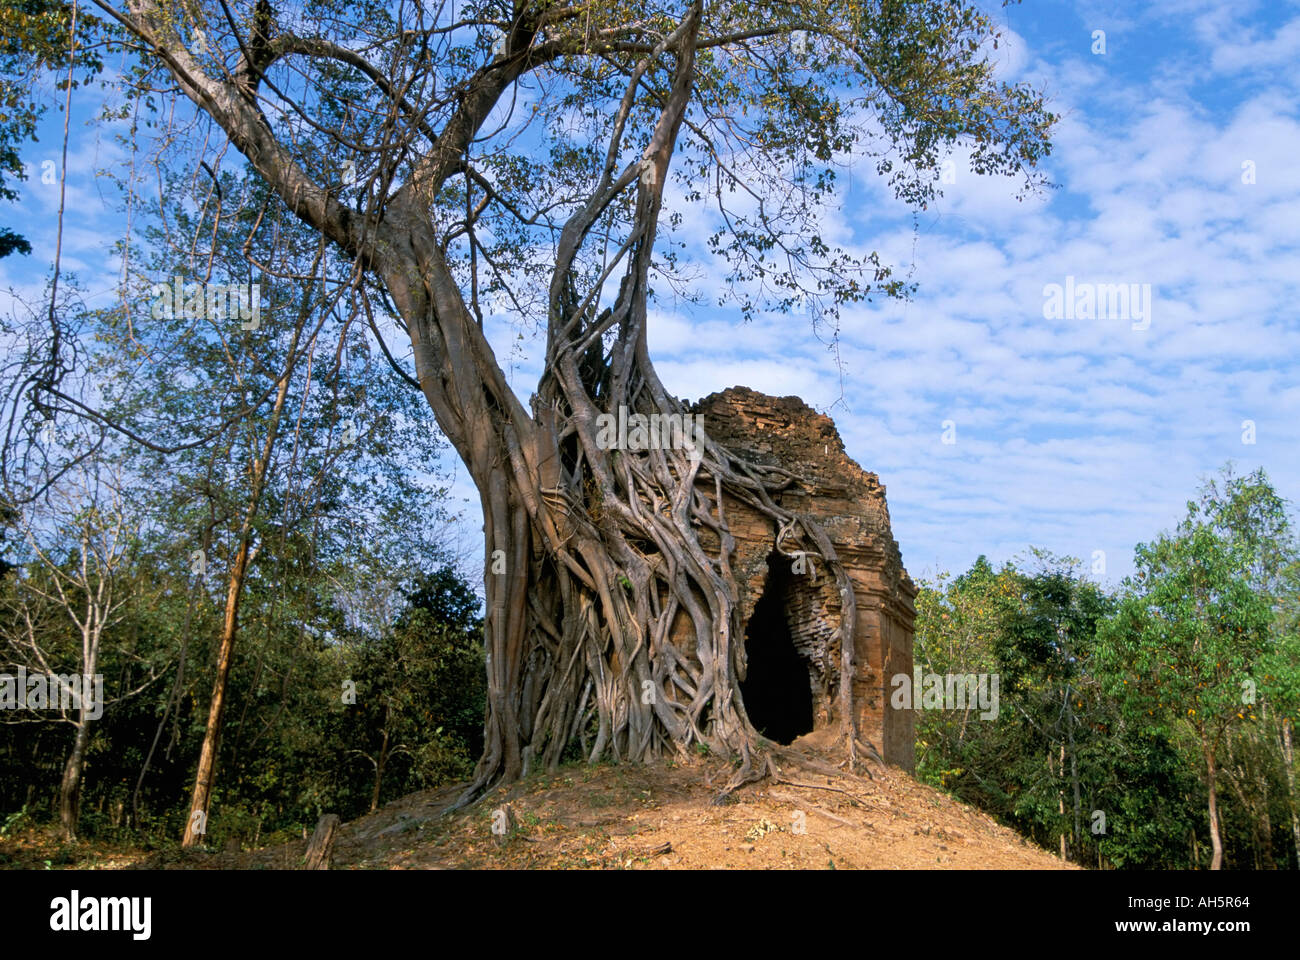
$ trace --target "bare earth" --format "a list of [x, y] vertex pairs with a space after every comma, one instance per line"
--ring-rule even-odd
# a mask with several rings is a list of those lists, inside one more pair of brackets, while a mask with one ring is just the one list
[[[439, 813], [456, 795], [457, 787], [409, 795], [343, 827], [333, 857], [333, 869], [477, 869], [510, 868], [701, 869], [1077, 869], [978, 812], [898, 771], [870, 763], [870, 778], [831, 773], [830, 761], [813, 745], [800, 743], [787, 750], [811, 760], [818, 772], [800, 764], [781, 763], [781, 776], [800, 784], [763, 782], [741, 788], [720, 804], [712, 803], [733, 772], [732, 764], [717, 758], [693, 758], [688, 762], [588, 767], [575, 765], [501, 789], [469, 809], [440, 818]], [[142, 866], [218, 868], [292, 868], [302, 865], [305, 841], [244, 853], [188, 855]], [[494, 819], [505, 836], [492, 833]]]
[[[741, 787], [718, 804], [714, 802], [734, 771], [732, 763], [716, 756], [643, 765], [571, 765], [498, 790], [468, 809], [440, 816], [461, 789], [457, 786], [411, 794], [341, 828], [333, 855], [333, 869], [1077, 869], [971, 808], [897, 770], [870, 763], [856, 776], [842, 773], [811, 735], [778, 753], [778, 777]], [[96, 869], [297, 869], [303, 867], [306, 840], [247, 851], [80, 851], [58, 866]], [[47, 844], [34, 837], [8, 846], [0, 860], [12, 868], [43, 869]]]

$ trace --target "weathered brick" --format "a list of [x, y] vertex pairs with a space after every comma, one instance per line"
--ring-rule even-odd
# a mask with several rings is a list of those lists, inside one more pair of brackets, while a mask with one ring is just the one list
[[[877, 745], [886, 760], [910, 771], [914, 766], [914, 726], [912, 712], [889, 710], [890, 676], [911, 673], [916, 589], [903, 566], [900, 551], [892, 536], [884, 486], [848, 456], [832, 420], [812, 410], [797, 397], [774, 398], [740, 386], [701, 399], [691, 410], [703, 416], [703, 428], [710, 437], [752, 462], [789, 471], [797, 480], [772, 499], [786, 509], [819, 522], [830, 537], [852, 580], [857, 608], [854, 689], [859, 735]], [[793, 576], [786, 591], [784, 617], [796, 650], [807, 665], [813, 694], [815, 730], [836, 723], [841, 666], [839, 635], [840, 601], [834, 583], [820, 563], [812, 562], [815, 575]], [[747, 623], [765, 586], [776, 533], [775, 523], [746, 504], [726, 495], [722, 516], [737, 545], [732, 561], [739, 588], [742, 619]], [[704, 476], [700, 482], [701, 493], [712, 498], [713, 480]], [[787, 552], [800, 546], [789, 542], [782, 545]]]

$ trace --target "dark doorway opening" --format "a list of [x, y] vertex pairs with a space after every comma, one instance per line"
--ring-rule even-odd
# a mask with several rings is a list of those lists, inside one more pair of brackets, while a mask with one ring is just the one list
[[747, 677], [740, 687], [745, 708], [754, 727], [764, 736], [780, 744], [788, 744], [798, 737], [813, 730], [813, 705], [808, 668], [795, 649], [785, 618], [786, 599], [793, 585], [789, 562], [778, 554], [768, 560], [768, 573], [763, 592], [746, 627]]

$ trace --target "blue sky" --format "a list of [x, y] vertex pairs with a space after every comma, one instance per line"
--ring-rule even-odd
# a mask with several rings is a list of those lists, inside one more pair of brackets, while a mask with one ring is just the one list
[[[692, 399], [737, 382], [778, 395], [796, 394], [835, 418], [851, 455], [886, 484], [895, 537], [913, 576], [964, 569], [982, 552], [998, 563], [1034, 545], [1086, 560], [1104, 550], [1107, 582], [1131, 572], [1133, 547], [1179, 520], [1201, 477], [1231, 459], [1243, 470], [1264, 466], [1284, 497], [1299, 496], [1300, 388], [1293, 373], [1300, 345], [1300, 126], [1297, 108], [1300, 5], [1184, 1], [1152, 3], [1029, 3], [1002, 11], [1010, 43], [1000, 51], [1004, 77], [1045, 87], [1061, 119], [1045, 169], [1060, 188], [1036, 201], [1016, 202], [1012, 181], [975, 177], [957, 159], [955, 181], [914, 231], [911, 218], [865, 170], [855, 179], [841, 233], [863, 250], [875, 249], [921, 286], [911, 302], [870, 304], [847, 313], [841, 334], [844, 397], [834, 358], [791, 317], [762, 318], [744, 329], [702, 310], [662, 317], [651, 333], [652, 351], [667, 386]], [[1043, 287], [1069, 276], [1080, 282], [1151, 284], [1152, 306], [1147, 330], [1125, 319], [1045, 320]], [[1093, 54], [1094, 30], [1105, 31], [1105, 54]], [[1244, 420], [1255, 421], [1255, 443], [1243, 443]], [[954, 421], [956, 443], [943, 443], [945, 420]], [[1254, 184], [1242, 182], [1247, 160], [1254, 164]]]
[[[1300, 386], [1292, 372], [1300, 351], [1300, 114], [1300, 2], [1037, 2], [998, 10], [1007, 27], [999, 61], [1003, 77], [1044, 87], [1061, 119], [1045, 169], [1060, 189], [1018, 203], [1013, 181], [975, 177], [956, 155], [954, 183], [917, 224], [865, 164], [825, 234], [862, 253], [874, 250], [920, 286], [911, 302], [875, 302], [846, 310], [840, 335], [840, 365], [799, 316], [760, 316], [750, 324], [708, 305], [659, 303], [650, 330], [652, 353], [668, 389], [691, 400], [737, 383], [778, 395], [797, 395], [835, 418], [851, 456], [886, 484], [895, 537], [912, 576], [965, 569], [981, 552], [999, 563], [1034, 545], [1091, 561], [1104, 550], [1107, 582], [1131, 572], [1133, 546], [1178, 521], [1200, 478], [1232, 459], [1243, 471], [1263, 465], [1284, 497], [1299, 498]], [[105, 128], [75, 124], [72, 140], [64, 264], [108, 297], [118, 269], [106, 246], [123, 233], [113, 187], [96, 183], [95, 170], [126, 158]], [[0, 260], [0, 286], [36, 290], [52, 254], [57, 187], [40, 183], [42, 161], [59, 159], [56, 131], [47, 123], [41, 141], [24, 152], [34, 174], [3, 218], [33, 240], [34, 255]], [[1149, 284], [1152, 310], [1145, 330], [1127, 318], [1045, 319], [1044, 288], [1069, 277], [1081, 284]], [[536, 379], [537, 339], [518, 340], [504, 317], [491, 330], [514, 387], [525, 399]], [[461, 470], [455, 488], [473, 514], [478, 500]], [[718, 282], [716, 267], [701, 259], [702, 287]], [[1097, 30], [1105, 31], [1105, 53], [1093, 53]], [[1254, 443], [1242, 442], [1247, 420], [1254, 422]]]

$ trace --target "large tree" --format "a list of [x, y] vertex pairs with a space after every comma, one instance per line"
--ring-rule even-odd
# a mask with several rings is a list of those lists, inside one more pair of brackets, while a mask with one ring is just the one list
[[[960, 144], [976, 173], [1005, 174], [1033, 188], [1053, 118], [1035, 91], [997, 78], [997, 23], [967, 0], [780, 3], [475, 0], [455, 4], [319, 2], [303, 8], [272, 4], [95, 0], [134, 39], [137, 93], [179, 91], [198, 108], [186, 140], [213, 165], [234, 162], [231, 145], [287, 206], [353, 263], [362, 296], [390, 312], [411, 350], [382, 348], [402, 377], [419, 387], [479, 490], [484, 518], [488, 695], [484, 753], [464, 800], [535, 765], [554, 766], [579, 729], [592, 723], [589, 757], [639, 758], [699, 741], [743, 759], [735, 784], [754, 774], [757, 739], [738, 690], [746, 665], [723, 493], [770, 515], [775, 547], [819, 554], [841, 587], [846, 668], [852, 668], [853, 592], [826, 533], [773, 498], [793, 478], [750, 463], [709, 439], [642, 450], [610, 449], [597, 424], [601, 414], [683, 414], [685, 406], [662, 385], [647, 350], [647, 318], [653, 290], [685, 285], [674, 248], [655, 245], [662, 228], [693, 228], [719, 258], [728, 294], [743, 312], [802, 307], [833, 323], [844, 303], [907, 291], [874, 254], [856, 257], [824, 240], [819, 224], [846, 159], [867, 157], [903, 202], [923, 208], [935, 195], [940, 165]], [[528, 406], [512, 392], [484, 322], [485, 310], [545, 331], [544, 369]], [[859, 748], [847, 682], [838, 693], [843, 746], [851, 759]], [[182, 123], [168, 112], [169, 137]]]

